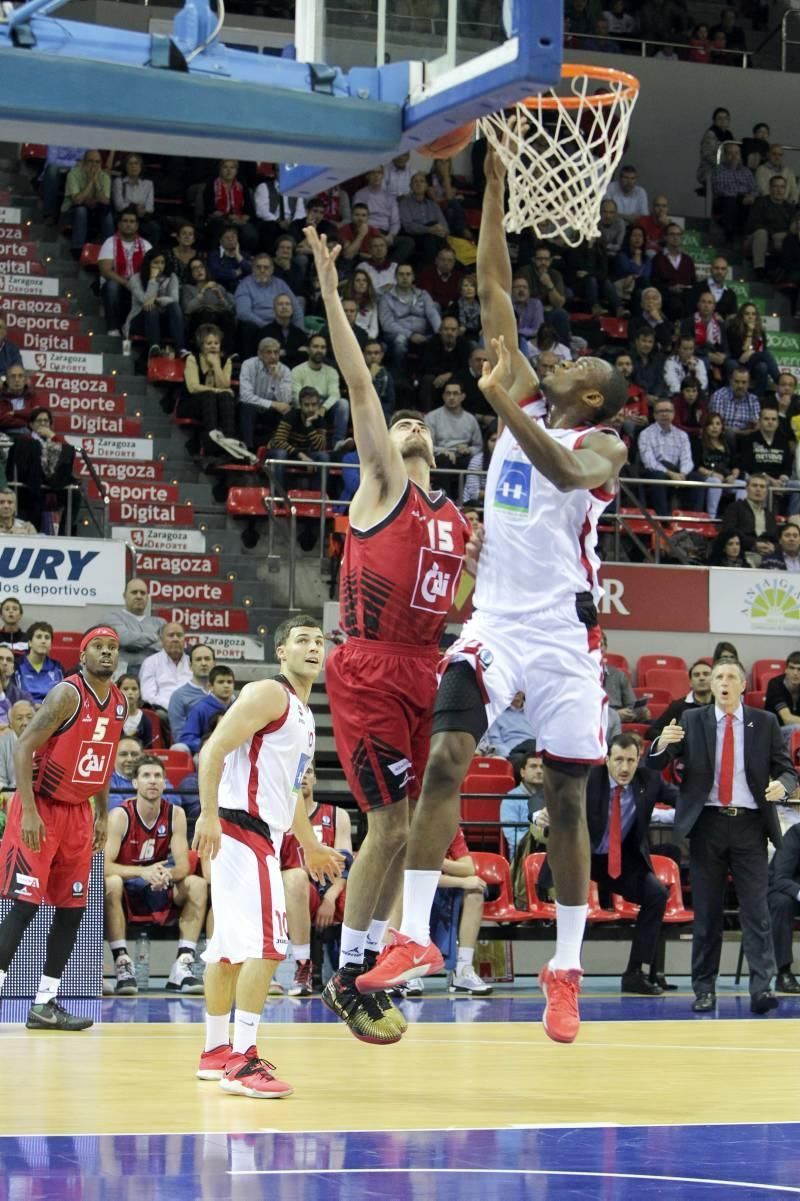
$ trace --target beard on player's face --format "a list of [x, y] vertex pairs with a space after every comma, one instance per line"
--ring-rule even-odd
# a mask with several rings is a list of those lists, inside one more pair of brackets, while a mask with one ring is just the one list
[[430, 468], [435, 467], [435, 461], [429, 439], [423, 434], [412, 430], [403, 440], [399, 447], [401, 455], [404, 460], [416, 458], [422, 458]]

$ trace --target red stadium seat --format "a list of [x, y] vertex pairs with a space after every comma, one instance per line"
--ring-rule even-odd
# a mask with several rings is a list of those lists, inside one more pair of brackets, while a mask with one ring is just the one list
[[800, 729], [796, 729], [792, 731], [789, 743], [789, 753], [796, 768], [800, 763]]
[[226, 512], [233, 517], [265, 517], [267, 513], [267, 507], [264, 502], [270, 497], [270, 489], [266, 487], [234, 487], [229, 490], [226, 502]]
[[185, 778], [194, 773], [195, 769], [191, 754], [187, 751], [171, 749], [164, 750], [157, 748], [153, 748], [153, 752], [164, 764], [166, 774], [173, 787], [178, 787]]
[[590, 881], [588, 900], [589, 910], [587, 919], [590, 924], [601, 924], [619, 921], [620, 916], [615, 910], [606, 910], [600, 906], [597, 886], [594, 881]]
[[655, 720], [661, 716], [668, 706], [668, 702], [650, 700], [648, 704], [648, 708], [652, 719]]
[[646, 680], [647, 684], [668, 692], [671, 699], [679, 699], [685, 696], [688, 690], [688, 678], [685, 669], [681, 669], [661, 667], [648, 668]]
[[528, 907], [531, 917], [542, 920], [555, 920], [556, 914], [556, 907], [554, 903], [540, 900], [537, 893], [537, 883], [546, 855], [542, 852], [537, 852], [526, 856], [524, 867], [528, 901]]
[[21, 145], [19, 155], [22, 160], [32, 160], [45, 159], [47, 155], [47, 145], [41, 144], [26, 144]]
[[85, 269], [96, 268], [98, 263], [100, 248], [100, 244], [88, 242], [83, 245], [80, 256], [80, 266]]
[[763, 709], [765, 701], [765, 691], [761, 690], [748, 690], [744, 696], [744, 704]]
[[147, 380], [153, 383], [182, 383], [184, 379], [184, 360], [180, 358], [174, 358], [164, 355], [155, 355], [148, 359]]
[[652, 709], [652, 704], [662, 703], [667, 704], [673, 699], [669, 691], [665, 689], [638, 686], [634, 688], [634, 692], [637, 698], [642, 698], [648, 700], [648, 707]]
[[772, 659], [759, 659], [753, 662], [751, 671], [752, 689], [757, 690], [765, 690], [770, 679], [785, 672], [785, 661]]
[[508, 860], [501, 855], [484, 852], [473, 852], [471, 856], [475, 866], [476, 874], [489, 884], [499, 888], [499, 895], [495, 900], [484, 902], [483, 920], [499, 922], [531, 921], [531, 914], [524, 910], [519, 910], [514, 906], [510, 867]]
[[[470, 849], [484, 850], [502, 854], [503, 845], [501, 828], [499, 824], [501, 796], [497, 794], [489, 797], [461, 795], [461, 819], [462, 831]], [[469, 826], [469, 822], [493, 822], [498, 823], [495, 827], [481, 826]]]
[[666, 654], [652, 654], [639, 657], [637, 665], [637, 680], [639, 685], [648, 686], [648, 674], [651, 669], [681, 669], [684, 673], [684, 680], [688, 689], [688, 671], [686, 661], [679, 656]]
[[663, 920], [665, 923], [676, 924], [688, 923], [694, 920], [694, 912], [684, 907], [679, 867], [674, 860], [666, 856], [652, 855], [651, 860], [654, 872], [658, 878], [669, 890], [667, 906]]
[[599, 319], [599, 324], [600, 328], [605, 335], [613, 340], [626, 342], [628, 338], [628, 320], [621, 318], [605, 316]]
[[675, 509], [673, 513], [674, 523], [672, 530], [683, 529], [693, 533], [697, 533], [706, 538], [715, 538], [719, 532], [719, 525], [705, 512], [698, 512]]
[[626, 722], [622, 723], [622, 732], [636, 734], [641, 739], [643, 739], [649, 727], [648, 723]]
[[67, 670], [77, 667], [79, 661], [80, 645], [83, 636], [80, 632], [56, 631], [53, 636], [50, 654], [56, 660]]
[[621, 654], [613, 652], [606, 652], [604, 657], [607, 665], [616, 667], [622, 670], [631, 678], [631, 670], [627, 658]]
[[[324, 510], [326, 518], [332, 518], [335, 514], [336, 510], [328, 501], [319, 490], [288, 490], [287, 497], [289, 504], [294, 507], [298, 518], [314, 518], [318, 520], [320, 516], [321, 502], [325, 500]], [[282, 510], [283, 515], [288, 516], [288, 508]]]
[[628, 921], [636, 921], [640, 910], [640, 906], [626, 900], [621, 896], [617, 894], [612, 894], [612, 901], [615, 911], [621, 920]]
[[[513, 767], [509, 761], [499, 756], [474, 756], [470, 764], [461, 792], [504, 791], [515, 786]], [[472, 787], [466, 787], [469, 779]], [[493, 783], [489, 784], [490, 779]]]

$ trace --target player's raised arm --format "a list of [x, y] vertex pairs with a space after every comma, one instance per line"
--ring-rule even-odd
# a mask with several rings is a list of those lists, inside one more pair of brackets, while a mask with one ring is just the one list
[[513, 382], [510, 388], [512, 400], [517, 401], [532, 396], [537, 392], [539, 384], [538, 378], [531, 365], [519, 349], [517, 322], [511, 299], [512, 271], [503, 222], [506, 169], [499, 155], [489, 145], [485, 162], [486, 181], [479, 234], [477, 260], [478, 291], [481, 304], [481, 323], [485, 346], [492, 366], [497, 362], [493, 342], [503, 336], [510, 353]]
[[34, 801], [32, 780], [34, 752], [43, 746], [57, 730], [74, 715], [80, 702], [80, 696], [74, 685], [62, 681], [49, 692], [31, 722], [19, 737], [14, 750], [14, 761], [18, 793], [22, 807], [22, 837], [26, 846], [33, 851], [40, 851], [40, 841], [44, 838], [44, 827]]
[[218, 793], [225, 757], [266, 725], [282, 716], [288, 705], [287, 693], [274, 679], [246, 684], [234, 705], [227, 710], [200, 752], [198, 766], [198, 778], [201, 812], [196, 825], [192, 847], [202, 856], [215, 857], [220, 847], [221, 833], [218, 811]]
[[399, 491], [406, 482], [400, 454], [390, 441], [385, 417], [363, 354], [344, 312], [338, 288], [339, 282], [336, 263], [341, 247], [328, 248], [326, 235], [321, 236], [310, 226], [304, 231], [313, 253], [335, 359], [347, 383], [354, 434], [362, 471], [362, 480], [365, 472], [374, 472], [380, 475], [391, 491]]
[[[537, 469], [561, 491], [597, 488], [615, 481], [627, 457], [625, 446], [618, 437], [598, 431], [587, 435], [579, 449], [571, 450], [560, 445], [535, 423], [530, 421], [512, 400], [507, 389], [511, 376], [511, 358], [503, 337], [493, 345], [498, 359], [494, 369], [486, 362], [479, 386], [493, 408], [513, 432], [522, 450]], [[593, 388], [588, 377], [583, 398], [585, 404], [601, 406], [604, 401], [603, 393]]]

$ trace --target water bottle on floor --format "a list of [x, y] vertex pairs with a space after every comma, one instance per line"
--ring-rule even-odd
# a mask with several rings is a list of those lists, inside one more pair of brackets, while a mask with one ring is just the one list
[[135, 976], [138, 989], [143, 992], [149, 988], [150, 968], [150, 950], [148, 933], [143, 930], [138, 935], [136, 947]]

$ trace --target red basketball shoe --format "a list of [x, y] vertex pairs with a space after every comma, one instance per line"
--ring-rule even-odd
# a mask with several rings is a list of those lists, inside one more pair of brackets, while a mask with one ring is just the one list
[[434, 973], [442, 969], [444, 965], [443, 957], [434, 943], [420, 944], [390, 928], [393, 941], [386, 945], [380, 955], [374, 968], [359, 975], [355, 982], [357, 990], [362, 994], [386, 990], [412, 979]]
[[546, 1004], [543, 1016], [543, 1023], [546, 1034], [554, 1041], [565, 1043], [573, 1043], [581, 1026], [578, 1004], [582, 974], [582, 970], [552, 970], [548, 963], [539, 973], [539, 984], [546, 998]]
[[251, 1046], [246, 1053], [232, 1053], [227, 1061], [219, 1086], [226, 1092], [261, 1099], [276, 1099], [291, 1095], [294, 1091], [291, 1085], [277, 1079], [273, 1074], [275, 1069], [273, 1065], [260, 1058], [256, 1046]]
[[205, 1080], [217, 1080], [221, 1079], [226, 1065], [232, 1053], [232, 1045], [228, 1043], [201, 1054], [200, 1060], [196, 1074], [198, 1079]]

